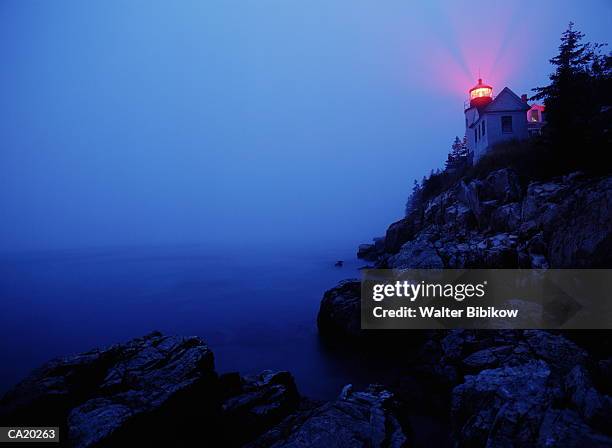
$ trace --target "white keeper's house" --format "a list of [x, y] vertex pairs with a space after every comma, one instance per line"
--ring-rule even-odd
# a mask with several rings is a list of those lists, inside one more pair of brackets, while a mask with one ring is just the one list
[[506, 86], [498, 95], [494, 96], [492, 87], [485, 84], [479, 79], [478, 84], [469, 90], [469, 103], [466, 103], [464, 109], [465, 115], [466, 135], [469, 154], [474, 162], [478, 161], [494, 144], [510, 140], [524, 140], [533, 135], [539, 134], [540, 130], [544, 123], [544, 107], [535, 103], [532, 107], [528, 104], [526, 95], [518, 96]]

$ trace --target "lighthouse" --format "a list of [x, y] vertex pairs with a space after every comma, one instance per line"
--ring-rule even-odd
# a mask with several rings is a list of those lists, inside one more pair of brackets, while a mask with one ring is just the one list
[[468, 152], [472, 161], [477, 162], [491, 147], [500, 142], [512, 140], [523, 140], [528, 138], [527, 112], [531, 108], [527, 103], [526, 97], [522, 98], [518, 96], [510, 89], [506, 87], [494, 97], [492, 85], [485, 84], [480, 77], [477, 84], [468, 90], [469, 98], [465, 105], [465, 121]]

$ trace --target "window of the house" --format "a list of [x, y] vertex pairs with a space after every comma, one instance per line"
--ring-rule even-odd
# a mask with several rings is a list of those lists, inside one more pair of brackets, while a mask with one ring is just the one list
[[534, 109], [529, 111], [530, 117], [529, 116], [529, 121], [534, 122], [538, 122], [540, 121], [539, 118], [538, 110]]
[[501, 120], [502, 133], [511, 133], [513, 132], [512, 123], [512, 116], [503, 116], [502, 115]]

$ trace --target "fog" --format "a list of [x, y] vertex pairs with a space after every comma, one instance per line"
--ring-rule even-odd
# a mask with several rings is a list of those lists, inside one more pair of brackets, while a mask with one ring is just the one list
[[586, 2], [559, 1], [513, 2], [483, 8], [473, 2], [343, 1], [142, 1], [54, 2], [4, 0], [0, 7], [0, 251], [120, 245], [263, 242], [267, 244], [361, 243], [383, 233], [389, 223], [400, 218], [413, 181], [442, 166], [454, 135], [463, 135], [463, 100], [479, 73], [499, 91], [508, 84], [518, 95], [546, 82], [559, 37], [571, 19], [593, 41], [612, 41], [612, 4], [606, 0]]

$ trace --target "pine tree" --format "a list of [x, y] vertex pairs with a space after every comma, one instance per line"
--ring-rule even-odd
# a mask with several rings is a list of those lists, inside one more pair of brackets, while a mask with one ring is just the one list
[[405, 210], [405, 215], [407, 215], [418, 207], [420, 203], [420, 199], [421, 187], [415, 178], [413, 185], [412, 192], [408, 199], [406, 203]]
[[412, 193], [414, 195], [418, 194], [418, 193], [420, 190], [420, 186], [417, 180], [415, 179], [414, 181]]
[[602, 44], [583, 43], [584, 34], [574, 29], [574, 24], [570, 22], [569, 27], [562, 35], [558, 54], [549, 61], [556, 69], [549, 77], [551, 84], [533, 89], [536, 93], [532, 98], [536, 100], [544, 100], [547, 125], [544, 130], [544, 135], [547, 142], [564, 164], [579, 164], [578, 156], [585, 160], [603, 144], [602, 138], [609, 138], [609, 121], [601, 126], [597, 125], [601, 120], [600, 115], [605, 106], [612, 104], [610, 93], [611, 74], [610, 65], [610, 56], [601, 56]]
[[445, 170], [452, 170], [460, 168], [464, 166], [467, 161], [467, 144], [465, 140], [461, 141], [458, 136], [456, 136], [449, 153], [445, 165]]

